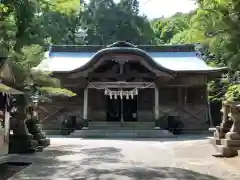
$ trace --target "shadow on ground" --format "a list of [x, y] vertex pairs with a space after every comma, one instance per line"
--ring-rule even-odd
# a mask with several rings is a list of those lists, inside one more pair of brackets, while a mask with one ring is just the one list
[[[140, 167], [143, 165], [139, 162], [134, 164], [132, 162], [130, 163], [122, 162], [122, 157], [124, 156], [121, 149], [113, 147], [85, 148], [79, 148], [68, 146], [54, 146], [54, 148], [49, 148], [41, 155], [31, 156], [33, 161], [34, 163], [31, 167], [27, 168], [25, 172], [20, 174], [17, 176], [9, 180], [25, 180], [29, 179], [40, 180], [65, 179], [70, 180], [140, 180], [157, 180], [162, 179], [171, 180], [222, 180], [220, 178], [184, 169], [172, 167]], [[24, 156], [27, 157], [29, 158], [30, 156]]]
[[44, 172], [39, 169], [42, 174], [22, 174], [17, 180], [28, 180], [26, 179], [43, 180], [65, 178], [69, 180], [111, 180], [126, 180], [148, 180], [146, 179], [153, 180], [160, 180], [158, 179], [165, 180], [163, 179], [170, 180], [223, 180], [223, 179], [216, 177], [192, 171], [179, 168], [170, 167], [152, 168], [133, 167], [127, 168], [122, 168], [116, 169], [112, 168], [106, 169], [101, 169], [90, 167], [92, 168], [84, 168], [84, 167], [71, 164], [65, 164], [65, 168], [57, 171], [53, 171], [55, 167], [49, 166], [45, 167], [49, 170]]
[[31, 162], [33, 163], [30, 167], [26, 169], [24, 173], [21, 173], [12, 179], [22, 180], [29, 179], [40, 180], [45, 179], [43, 180], [59, 178], [65, 177], [63, 178], [68, 178], [72, 176], [72, 174], [80, 175], [79, 173], [84, 169], [83, 166], [91, 166], [93, 167], [97, 165], [105, 163], [106, 164], [115, 164], [120, 162], [123, 155], [121, 152], [121, 149], [112, 147], [87, 148], [82, 148], [84, 147], [78, 144], [77, 149], [75, 145], [74, 147], [68, 146], [59, 146], [49, 147], [48, 149], [41, 153], [32, 154], [18, 155], [14, 157], [9, 161], [22, 162]]
[[121, 153], [121, 149], [113, 147], [100, 147], [98, 148], [89, 148], [83, 149], [82, 148], [81, 153], [85, 154], [89, 156], [93, 155], [96, 156], [113, 156], [117, 157], [118, 156], [122, 157], [123, 155]]
[[[91, 168], [86, 170], [84, 174], [86, 176], [85, 177], [81, 179], [92, 179], [96, 180], [100, 177], [102, 177], [102, 179], [106, 179], [103, 177], [108, 177], [115, 176], [117, 180], [118, 179], [122, 179], [143, 180], [152, 179], [150, 180], [165, 179], [171, 180], [169, 179], [178, 180], [222, 180], [219, 178], [215, 177], [183, 169], [170, 167], [152, 168], [140, 168], [135, 167], [137, 168], [119, 169], [112, 170], [106, 169], [99, 169]], [[75, 180], [80, 180], [81, 178], [78, 179], [73, 177], [71, 178]]]

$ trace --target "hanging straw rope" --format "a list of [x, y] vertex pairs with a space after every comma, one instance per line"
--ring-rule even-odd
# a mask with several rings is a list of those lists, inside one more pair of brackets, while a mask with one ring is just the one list
[[[148, 88], [154, 84], [155, 83], [150, 83], [146, 86], [144, 86], [136, 89], [144, 89]], [[99, 90], [103, 89], [107, 89], [105, 88], [101, 88], [94, 85], [90, 82], [88, 82], [92, 87]], [[134, 89], [135, 89], [135, 88], [134, 87]]]

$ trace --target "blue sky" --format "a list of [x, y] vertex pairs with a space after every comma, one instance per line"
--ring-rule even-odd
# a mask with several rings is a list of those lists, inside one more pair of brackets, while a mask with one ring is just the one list
[[188, 12], [195, 9], [197, 6], [194, 1], [195, 0], [139, 0], [141, 13], [143, 13], [148, 16], [149, 19], [151, 19], [163, 16], [168, 17], [178, 12]]

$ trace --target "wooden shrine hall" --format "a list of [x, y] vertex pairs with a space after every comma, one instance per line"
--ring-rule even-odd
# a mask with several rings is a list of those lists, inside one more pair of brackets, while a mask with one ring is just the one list
[[84, 131], [94, 129], [113, 129], [118, 128], [141, 129], [164, 129], [169, 128], [169, 120], [166, 126], [166, 117], [169, 119], [176, 117], [181, 124], [182, 129], [186, 131], [191, 130], [196, 130], [200, 131], [209, 129], [210, 124], [207, 91], [207, 82], [220, 77], [227, 68], [215, 68], [208, 66], [202, 58], [200, 53], [196, 52], [196, 48], [194, 44], [179, 45], [163, 45], [159, 46], [145, 45], [134, 45], [127, 42], [117, 42], [108, 46], [98, 45], [77, 46], [67, 45], [52, 45], [42, 61], [34, 70], [47, 71], [53, 72], [53, 76], [59, 78], [63, 86], [73, 91], [79, 95], [71, 98], [66, 98], [56, 97], [51, 104], [45, 103], [43, 105], [48, 112], [42, 113], [43, 127], [47, 130], [56, 130], [61, 128], [61, 122], [65, 119], [72, 117], [75, 121], [75, 128], [80, 130], [83, 126]]

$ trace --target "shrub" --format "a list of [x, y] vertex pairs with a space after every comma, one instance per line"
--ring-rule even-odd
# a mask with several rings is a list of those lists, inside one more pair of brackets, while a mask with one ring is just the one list
[[240, 84], [235, 84], [237, 85], [233, 85], [229, 86], [225, 95], [226, 100], [229, 101], [240, 101]]

